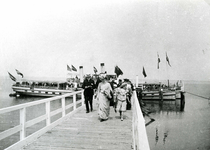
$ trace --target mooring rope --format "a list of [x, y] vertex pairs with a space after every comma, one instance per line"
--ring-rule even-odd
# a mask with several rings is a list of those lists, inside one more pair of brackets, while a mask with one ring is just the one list
[[202, 96], [189, 92], [185, 91], [185, 92], [195, 96], [209, 100], [210, 100], [210, 96], [209, 98]]

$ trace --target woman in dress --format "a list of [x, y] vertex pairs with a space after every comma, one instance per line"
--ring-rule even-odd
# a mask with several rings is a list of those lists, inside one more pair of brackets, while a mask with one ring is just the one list
[[107, 82], [106, 78], [106, 74], [105, 73], [101, 73], [100, 75], [99, 73], [99, 78], [101, 81], [98, 86], [97, 93], [97, 97], [99, 105], [98, 116], [99, 114], [100, 121], [104, 121], [108, 119], [109, 118], [110, 106], [110, 102], [109, 98], [111, 98], [111, 94], [112, 90], [111, 85]]

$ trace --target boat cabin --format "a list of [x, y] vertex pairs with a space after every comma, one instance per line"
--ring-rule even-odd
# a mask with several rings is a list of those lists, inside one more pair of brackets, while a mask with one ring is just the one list
[[71, 83], [70, 82], [62, 81], [44, 81], [28, 80], [24, 80], [21, 82], [17, 82], [12, 86], [21, 87], [30, 87], [31, 89], [35, 88], [50, 89], [66, 90], [67, 87], [71, 87]]

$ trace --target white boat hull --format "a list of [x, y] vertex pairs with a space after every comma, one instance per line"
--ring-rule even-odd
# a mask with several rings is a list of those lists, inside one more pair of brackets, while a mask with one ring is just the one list
[[19, 95], [34, 96], [47, 97], [58, 96], [63, 94], [70, 93], [76, 90], [64, 90], [52, 89], [36, 88], [30, 89], [32, 88], [27, 87], [23, 87], [13, 86], [12, 88], [14, 92], [15, 92], [17, 96]]

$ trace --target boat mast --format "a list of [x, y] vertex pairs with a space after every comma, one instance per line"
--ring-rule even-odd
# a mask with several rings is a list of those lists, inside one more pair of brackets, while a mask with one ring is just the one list
[[169, 78], [168, 67], [167, 62], [168, 64], [167, 60], [167, 56], [168, 58], [167, 53], [166, 51], [166, 68], [167, 76], [168, 80], [167, 78], [168, 86], [169, 89]]

